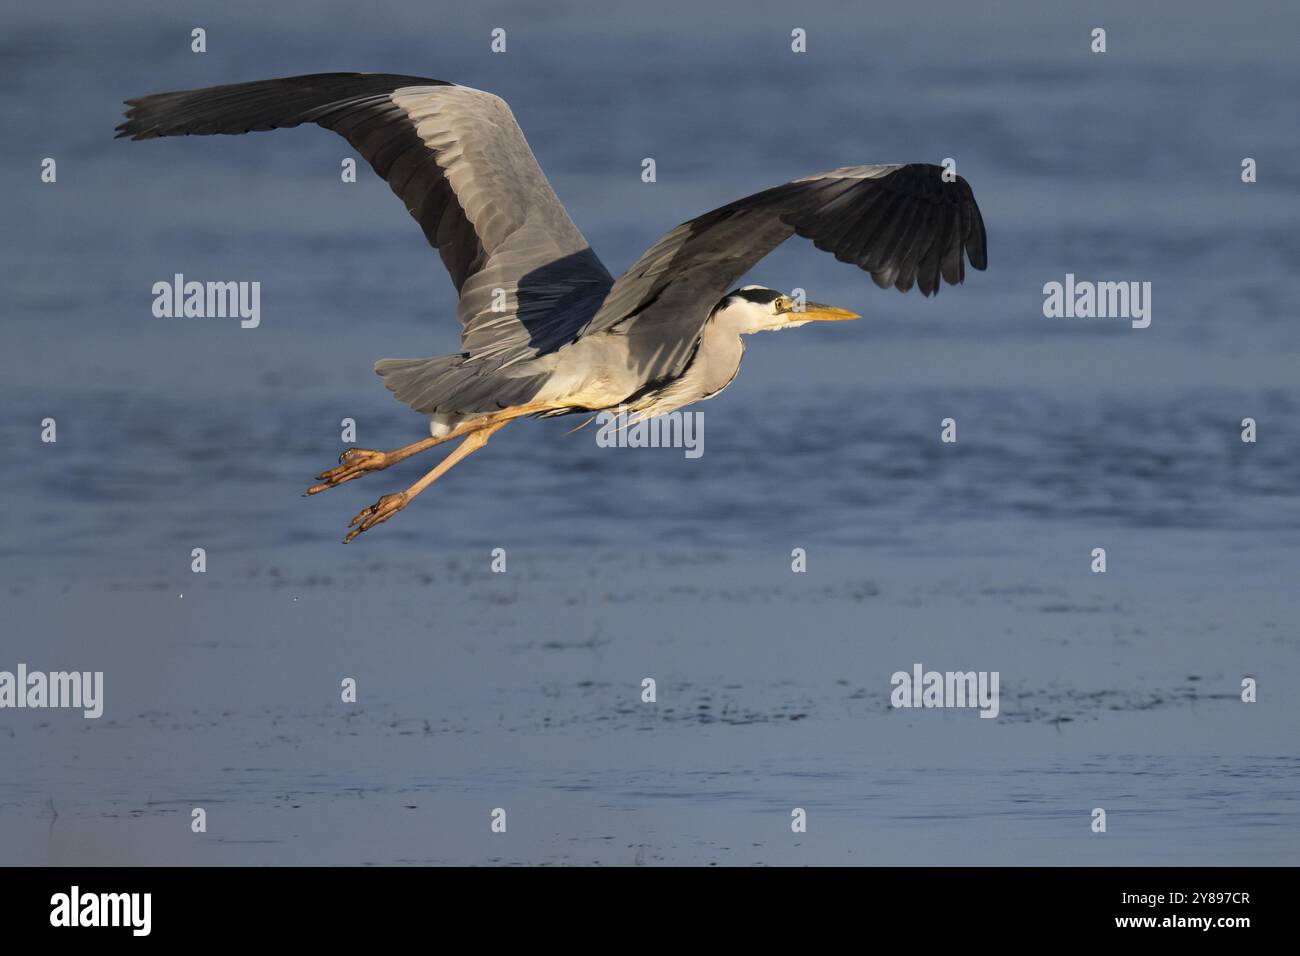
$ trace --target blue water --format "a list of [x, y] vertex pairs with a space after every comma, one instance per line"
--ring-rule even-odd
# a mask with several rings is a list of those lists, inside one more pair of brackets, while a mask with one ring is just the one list
[[[1075, 399], [1029, 390], [927, 390], [836, 387], [794, 404], [789, 394], [759, 386], [703, 405], [703, 455], [691, 460], [679, 449], [598, 447], [595, 425], [571, 434], [572, 421], [515, 424], [387, 524], [361, 537], [348, 557], [335, 547], [352, 515], [380, 495], [412, 483], [427, 467], [421, 458], [304, 501], [298, 497], [318, 472], [332, 465], [344, 414], [384, 436], [380, 446], [418, 437], [418, 420], [377, 388], [361, 389], [345, 403], [295, 399], [288, 389], [275, 389], [255, 406], [242, 399], [171, 399], [121, 392], [64, 391], [54, 403], [14, 397], [0, 433], [9, 448], [30, 440], [33, 422], [50, 413], [59, 421], [59, 442], [14, 461], [9, 476], [11, 515], [0, 554], [8, 558], [129, 553], [160, 560], [193, 539], [224, 551], [261, 552], [309, 541], [320, 545], [312, 559], [326, 566], [381, 554], [479, 548], [486, 542], [508, 541], [519, 547], [626, 546], [761, 547], [803, 536], [828, 545], [857, 546], [923, 540], [929, 529], [974, 521], [1016, 529], [1020, 519], [1104, 529], [1184, 528], [1258, 533], [1264, 543], [1300, 529], [1297, 401], [1288, 390], [1179, 390], [1161, 397]], [[1238, 418], [1248, 412], [1265, 423], [1262, 442], [1242, 444]], [[940, 421], [950, 415], [958, 421], [957, 444], [939, 442]]]

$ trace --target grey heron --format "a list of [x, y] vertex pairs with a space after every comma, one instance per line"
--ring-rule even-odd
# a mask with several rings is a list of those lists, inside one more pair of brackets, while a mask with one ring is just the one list
[[117, 133], [137, 140], [176, 135], [240, 134], [313, 123], [344, 136], [401, 199], [441, 258], [459, 294], [461, 352], [439, 357], [379, 360], [374, 368], [398, 399], [431, 418], [430, 436], [391, 452], [352, 448], [305, 493], [312, 495], [392, 465], [454, 438], [464, 439], [445, 459], [405, 491], [384, 496], [351, 520], [345, 542], [391, 517], [512, 419], [620, 410], [638, 417], [660, 415], [719, 394], [737, 375], [746, 334], [859, 317], [846, 309], [797, 301], [773, 289], [733, 285], [768, 253], [794, 234], [868, 272], [877, 285], [930, 295], [964, 280], [966, 259], [976, 270], [986, 268], [986, 230], [968, 182], [928, 163], [842, 167], [764, 190], [687, 221], [661, 237], [621, 278], [612, 277], [566, 212], [536, 160], [506, 102], [490, 93], [438, 80], [403, 75], [334, 73], [284, 78], [133, 98]]

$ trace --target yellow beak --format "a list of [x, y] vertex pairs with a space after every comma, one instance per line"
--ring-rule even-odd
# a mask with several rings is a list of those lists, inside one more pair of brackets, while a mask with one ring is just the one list
[[808, 302], [803, 312], [793, 313], [793, 321], [843, 321], [861, 318], [859, 314], [848, 310], [825, 304]]

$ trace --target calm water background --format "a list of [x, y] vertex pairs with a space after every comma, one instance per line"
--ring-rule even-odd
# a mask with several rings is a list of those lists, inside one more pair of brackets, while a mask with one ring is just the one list
[[[113, 708], [105, 724], [0, 713], [0, 832], [19, 833], [60, 805], [59, 829], [19, 844], [19, 859], [251, 862], [1018, 862], [1297, 862], [1296, 742], [1294, 581], [1300, 528], [1300, 330], [1295, 299], [1300, 15], [1291, 4], [1099, 4], [1073, 14], [1036, 3], [870, 10], [860, 4], [655, 5], [653, 9], [489, 4], [60, 5], [4, 14], [0, 51], [6, 177], [0, 375], [7, 466], [0, 552], [8, 609], [0, 666], [105, 667]], [[705, 453], [602, 449], [568, 422], [515, 424], [398, 518], [344, 550], [337, 543], [351, 514], [421, 474], [421, 461], [304, 502], [296, 493], [339, 452], [339, 419], [356, 418], [361, 446], [391, 448], [423, 435], [423, 419], [393, 401], [370, 370], [374, 359], [456, 351], [455, 291], [388, 187], [363, 168], [355, 186], [338, 182], [347, 143], [318, 129], [128, 144], [111, 138], [126, 96], [279, 75], [349, 69], [432, 75], [503, 94], [572, 216], [615, 275], [677, 222], [774, 183], [845, 164], [955, 158], [978, 196], [990, 234], [990, 269], [930, 300], [887, 292], [803, 242], [780, 249], [747, 278], [857, 309], [864, 322], [753, 338], [739, 379], [705, 410]], [[1020, 696], [1001, 721], [880, 723], [889, 673], [912, 662], [997, 670]], [[190, 278], [262, 281], [262, 324], [152, 318], [150, 286], [178, 271]], [[1152, 282], [1153, 325], [1042, 318], [1042, 286], [1070, 271], [1082, 279]], [[530, 822], [508, 850], [426, 828], [429, 847], [413, 851], [401, 813], [479, 817], [506, 791]], [[1074, 842], [1075, 816], [1118, 791], [1133, 813], [1127, 842]], [[198, 791], [242, 810], [198, 850], [179, 819]], [[803, 801], [837, 821], [796, 850], [781, 842], [782, 814]], [[674, 674], [676, 716], [641, 717], [635, 691], [643, 673]], [[368, 673], [360, 717], [336, 704], [338, 674]], [[1244, 673], [1275, 675], [1255, 710], [1233, 703]], [[807, 587], [791, 586], [787, 555], [797, 545], [813, 555]], [[483, 574], [492, 547], [510, 550], [509, 584]], [[1111, 548], [1107, 579], [1086, 574], [1088, 551]], [[777, 817], [760, 851], [745, 820]], [[314, 813], [309, 828], [284, 822], [294, 799]], [[208, 548], [210, 573], [188, 574], [193, 546]], [[959, 444], [938, 443], [939, 420], [958, 419]], [[58, 158], [58, 185], [39, 184], [38, 162]], [[35, 441], [43, 417], [58, 419], [57, 445]], [[1110, 53], [1088, 52], [1091, 27], [1107, 28]], [[509, 53], [489, 54], [488, 31], [507, 28]], [[809, 54], [788, 52], [793, 26], [809, 30]], [[189, 53], [192, 26], [207, 27], [209, 53]], [[380, 812], [351, 803], [358, 790], [392, 802]], [[1238, 441], [1244, 416], [1259, 420], [1259, 444]], [[1259, 183], [1239, 182], [1243, 156], [1259, 161]], [[658, 183], [639, 181], [644, 156], [657, 159]]]

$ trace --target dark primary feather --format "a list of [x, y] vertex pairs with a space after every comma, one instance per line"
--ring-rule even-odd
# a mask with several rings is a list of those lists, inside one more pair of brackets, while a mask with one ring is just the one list
[[144, 139], [176, 135], [236, 134], [316, 123], [345, 137], [397, 194], [439, 253], [461, 297], [462, 346], [471, 360], [494, 368], [550, 352], [573, 340], [593, 315], [613, 281], [553, 193], [507, 105], [497, 96], [442, 81], [405, 75], [336, 73], [292, 77], [133, 98], [117, 136]]
[[847, 167], [781, 185], [744, 198], [690, 220], [666, 234], [618, 280], [585, 334], [606, 330], [630, 336], [637, 366], [651, 379], [671, 378], [681, 373], [711, 309], [742, 275], [789, 237], [796, 234], [811, 240], [818, 248], [869, 272], [877, 285], [907, 292], [916, 285], [925, 296], [937, 293], [942, 281], [953, 285], [965, 280], [964, 261], [983, 271], [987, 264], [987, 239], [983, 221], [968, 183], [961, 177], [945, 183], [941, 166], [928, 164]]
[[368, 105], [387, 103], [392, 90], [414, 86], [451, 86], [449, 82], [413, 76], [385, 74], [328, 73], [226, 85], [193, 90], [162, 93], [127, 100], [126, 120], [117, 127], [117, 136], [138, 140], [175, 135], [237, 134], [297, 126], [308, 121], [332, 130], [344, 124], [349, 114]]

